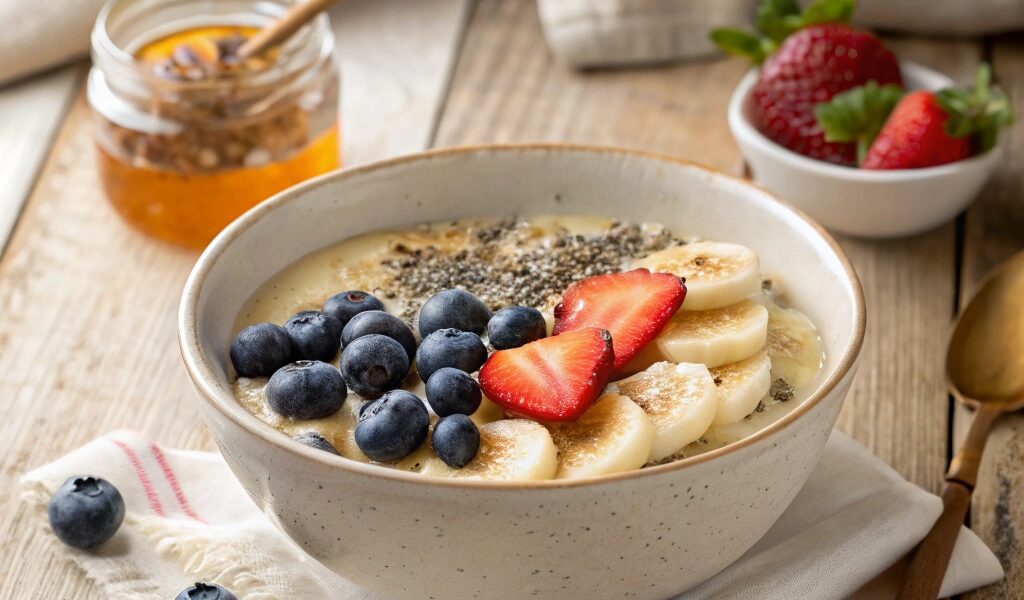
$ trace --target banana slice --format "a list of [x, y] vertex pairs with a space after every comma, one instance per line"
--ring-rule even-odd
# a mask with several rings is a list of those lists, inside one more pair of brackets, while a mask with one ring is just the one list
[[476, 457], [461, 469], [452, 469], [435, 456], [427, 457], [420, 473], [441, 477], [514, 480], [544, 480], [553, 478], [558, 468], [558, 452], [547, 429], [535, 421], [524, 419], [504, 419], [480, 426], [480, 447]]
[[719, 393], [719, 402], [712, 425], [724, 425], [740, 421], [755, 410], [762, 399], [766, 396], [771, 386], [771, 369], [772, 365], [767, 353], [763, 351], [743, 361], [709, 369]]
[[621, 370], [626, 374], [636, 373], [659, 361], [703, 364], [710, 368], [744, 360], [756, 354], [766, 344], [768, 324], [768, 310], [763, 306], [748, 299], [726, 307], [702, 311], [681, 310], [677, 312], [656, 338]]
[[704, 365], [698, 364], [658, 362], [644, 371], [617, 383], [619, 391], [641, 407], [649, 418], [654, 428], [654, 437], [649, 460], [656, 462], [673, 455], [701, 437], [712, 423], [720, 404], [719, 392], [709, 371]]
[[822, 342], [814, 325], [805, 315], [798, 311], [782, 307], [767, 296], [762, 301], [768, 311], [767, 344], [767, 352], [771, 361], [771, 380], [783, 379], [794, 388], [799, 389], [811, 382], [821, 370], [824, 358]]
[[479, 427], [505, 418], [504, 411], [501, 407], [485, 396], [483, 396], [480, 406], [469, 418]]
[[558, 452], [559, 466], [556, 477], [562, 479], [581, 478], [635, 470], [646, 464], [649, 458], [654, 438], [654, 428], [647, 414], [636, 404], [626, 397], [615, 393], [608, 393], [597, 400], [577, 421], [547, 425]]
[[337, 422], [331, 426], [325, 436], [335, 447], [342, 456], [348, 458], [362, 462], [372, 462], [357, 445], [355, 439], [355, 429], [358, 421], [360, 409], [366, 403], [350, 395], [337, 414], [339, 418]]
[[670, 247], [650, 255], [636, 262], [634, 266], [647, 268], [653, 272], [668, 272], [686, 278], [687, 294], [682, 307], [685, 310], [706, 310], [731, 305], [758, 293], [761, 288], [758, 255], [743, 245], [719, 242], [702, 241], [683, 245]]

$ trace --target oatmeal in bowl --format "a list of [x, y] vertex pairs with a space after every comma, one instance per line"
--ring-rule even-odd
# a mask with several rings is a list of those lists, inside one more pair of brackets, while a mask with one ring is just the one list
[[568, 146], [532, 145], [441, 150], [331, 173], [273, 197], [228, 226], [200, 258], [185, 288], [178, 322], [183, 359], [198, 392], [200, 411], [234, 475], [275, 526], [324, 566], [369, 590], [392, 597], [621, 598], [642, 589], [656, 597], [671, 597], [706, 580], [747, 551], [775, 523], [814, 468], [849, 389], [863, 337], [864, 307], [857, 276], [837, 245], [818, 226], [756, 186], [680, 160], [632, 151]]
[[313, 253], [272, 277], [247, 301], [238, 316], [230, 355], [235, 373], [233, 394], [249, 412], [298, 442], [358, 461], [440, 477], [525, 480], [595, 477], [663, 464], [726, 446], [770, 424], [796, 406], [819, 374], [824, 354], [815, 326], [800, 312], [780, 305], [781, 282], [762, 279], [757, 254], [743, 245], [682, 237], [660, 224], [637, 224], [590, 216], [566, 215], [459, 220], [363, 234]]

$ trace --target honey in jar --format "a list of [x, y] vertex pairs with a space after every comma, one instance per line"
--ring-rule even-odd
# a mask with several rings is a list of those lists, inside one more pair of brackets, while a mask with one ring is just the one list
[[[179, 244], [200, 249], [226, 225], [251, 206], [281, 190], [339, 166], [338, 79], [329, 30], [323, 21], [294, 36], [287, 44], [260, 57], [241, 60], [236, 51], [259, 28], [234, 15], [210, 15], [218, 23], [172, 28], [165, 22], [146, 35], [137, 35], [122, 48], [111, 39], [118, 68], [99, 59], [90, 75], [89, 94], [96, 121], [98, 163], [103, 186], [111, 203], [126, 221], [150, 235]], [[96, 26], [102, 35], [113, 29], [111, 11], [105, 11]], [[110, 49], [98, 44], [94, 31], [94, 55]], [[130, 0], [118, 0], [112, 5], [135, 4]]]

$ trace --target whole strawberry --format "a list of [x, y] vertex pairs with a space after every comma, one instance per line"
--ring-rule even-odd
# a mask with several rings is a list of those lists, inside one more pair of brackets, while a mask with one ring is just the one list
[[902, 83], [899, 66], [895, 57], [875, 35], [845, 24], [853, 12], [853, 0], [817, 0], [801, 13], [793, 0], [763, 0], [757, 14], [758, 35], [730, 29], [712, 31], [712, 39], [725, 50], [750, 57], [754, 63], [761, 65], [759, 77], [752, 91], [754, 125], [769, 138], [789, 149], [806, 156], [843, 165], [855, 165], [857, 147], [851, 142], [827, 142], [815, 116], [815, 104], [829, 100], [837, 94], [870, 81], [880, 84]]
[[861, 168], [877, 170], [923, 168], [954, 162], [987, 150], [995, 145], [999, 130], [1013, 121], [1010, 103], [1002, 91], [990, 84], [991, 72], [987, 64], [979, 68], [976, 84], [970, 89], [949, 88], [936, 92], [921, 90], [904, 94], [898, 86], [867, 85], [850, 90], [817, 107], [816, 114], [828, 140], [838, 142], [856, 142], [859, 149], [858, 156]]
[[954, 137], [945, 129], [950, 117], [941, 106], [935, 93], [927, 91], [914, 91], [904, 96], [894, 109], [880, 132], [871, 145], [861, 164], [863, 169], [903, 169], [935, 166], [961, 160], [971, 155], [970, 137]]

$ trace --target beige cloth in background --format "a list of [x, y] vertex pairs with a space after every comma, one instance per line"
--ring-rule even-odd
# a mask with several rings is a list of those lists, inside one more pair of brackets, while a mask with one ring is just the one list
[[[41, 534], [51, 541], [52, 550], [77, 563], [98, 587], [112, 597], [167, 600], [198, 579], [220, 583], [247, 600], [298, 598], [337, 600], [381, 600], [328, 571], [302, 553], [270, 524], [236, 481], [219, 454], [164, 449], [136, 433], [118, 430], [27, 474], [22, 481], [24, 498], [33, 508]], [[875, 600], [890, 597], [897, 578], [876, 579], [921, 539], [941, 512], [941, 499], [904, 480], [888, 466], [843, 433], [834, 432], [809, 482], [771, 530], [746, 555], [705, 584], [679, 597], [683, 600], [799, 598], [803, 600], [828, 600], [850, 596]], [[48, 530], [45, 508], [51, 493], [69, 476], [86, 473], [106, 478], [119, 488], [127, 503], [126, 521], [114, 538], [93, 553], [63, 547]], [[1003, 572], [996, 558], [970, 530], [962, 529], [943, 586], [943, 596], [959, 593], [1002, 579]]]
[[96, 16], [106, 0], [0, 0], [0, 21], [3, 25], [3, 32], [0, 36], [0, 84], [65, 62], [88, 53], [90, 33]]
[[[708, 37], [708, 31], [715, 27], [727, 26], [748, 29], [752, 27], [752, 15], [759, 0], [538, 0], [541, 19], [548, 44], [559, 59], [573, 66], [584, 67], [638, 64], [704, 56], [716, 52]], [[858, 0], [854, 19], [859, 25], [888, 30], [939, 35], [980, 35], [1024, 29], [1024, 0]], [[812, 0], [797, 0], [803, 6]]]
[[[714, 51], [707, 40], [707, 30], [715, 26], [746, 26], [757, 0], [538, 0], [541, 18], [547, 40], [554, 53], [567, 63], [577, 66], [592, 66], [655, 62], [706, 55]], [[5, 24], [0, 40], [0, 84], [65, 62], [88, 53], [90, 31], [104, 0], [0, 0], [0, 22]], [[954, 35], [980, 35], [1024, 29], [1024, 0], [859, 0], [855, 20], [866, 26], [925, 34]]]

